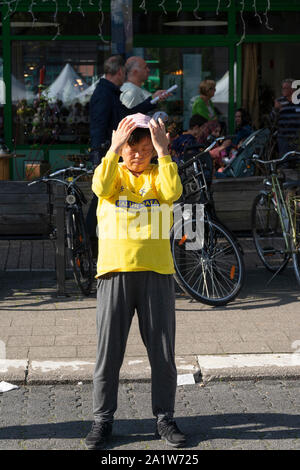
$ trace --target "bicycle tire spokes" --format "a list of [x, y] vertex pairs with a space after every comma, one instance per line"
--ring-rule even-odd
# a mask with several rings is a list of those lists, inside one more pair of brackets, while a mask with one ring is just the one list
[[[214, 222], [206, 221], [204, 227], [204, 232], [203, 243], [195, 239], [200, 235], [194, 232], [194, 237], [192, 240], [185, 232], [179, 240], [175, 239], [177, 235], [176, 230], [182, 228], [179, 226], [174, 228], [174, 238], [172, 238], [172, 249], [177, 281], [185, 291], [195, 299], [211, 305], [224, 305], [234, 298], [238, 293], [242, 285], [243, 275], [243, 264], [241, 256], [231, 237], [224, 228]], [[189, 250], [189, 243], [193, 248]], [[190, 222], [195, 225], [195, 221]], [[195, 248], [198, 244], [199, 248]]]
[[67, 237], [70, 259], [70, 263], [72, 267], [75, 280], [83, 294], [88, 295], [91, 289], [93, 277], [93, 270], [91, 250], [89, 240], [85, 228], [82, 213], [77, 212], [75, 209], [67, 213], [66, 223], [67, 229]]
[[259, 195], [254, 199], [252, 211], [252, 230], [255, 247], [260, 258], [265, 267], [272, 272], [282, 271], [283, 267], [285, 267], [289, 258], [286, 246], [286, 240], [283, 233], [279, 216], [275, 205], [270, 195]]

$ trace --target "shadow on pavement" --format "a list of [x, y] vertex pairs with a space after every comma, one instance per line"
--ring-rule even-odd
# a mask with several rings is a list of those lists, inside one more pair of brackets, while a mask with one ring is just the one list
[[[188, 435], [188, 448], [196, 447], [200, 442], [218, 439], [225, 440], [269, 440], [300, 439], [300, 415], [294, 415], [278, 413], [239, 413], [233, 414], [210, 415], [187, 417], [176, 417], [179, 427]], [[70, 421], [66, 422], [3, 427], [0, 431], [0, 440], [63, 439], [77, 439], [84, 440], [91, 427], [92, 421]], [[111, 449], [124, 445], [129, 446], [137, 442], [154, 440], [155, 419], [120, 419], [116, 419], [113, 430], [113, 436], [109, 445]]]
[[[237, 298], [226, 306], [218, 307], [208, 306], [192, 299], [188, 296], [176, 284], [176, 300], [183, 300], [187, 302], [189, 306], [188, 311], [202, 311], [221, 310], [226, 312], [226, 309], [231, 310], [247, 310], [287, 305], [296, 302], [300, 299], [300, 287], [296, 280], [293, 269], [289, 268], [282, 273], [278, 275], [269, 283], [273, 274], [264, 269], [247, 269], [244, 285]], [[57, 303], [66, 304], [72, 301], [84, 302], [86, 300], [96, 300], [96, 295], [95, 284], [90, 295], [86, 297], [80, 293], [73, 279], [66, 280], [66, 291], [68, 295], [64, 296], [57, 296], [56, 289], [56, 281], [54, 273], [42, 273], [38, 272], [30, 273], [9, 272], [4, 275], [0, 273], [0, 298], [4, 303], [0, 308], [4, 310], [9, 310], [19, 306], [25, 301], [24, 305], [25, 309], [35, 307], [40, 311], [40, 307]], [[186, 308], [178, 305], [177, 311], [186, 311]], [[89, 308], [82, 303], [79, 307], [79, 309]], [[16, 305], [12, 305], [11, 301], [16, 301]], [[9, 305], [4, 302], [9, 300]], [[62, 308], [66, 311], [65, 304]]]

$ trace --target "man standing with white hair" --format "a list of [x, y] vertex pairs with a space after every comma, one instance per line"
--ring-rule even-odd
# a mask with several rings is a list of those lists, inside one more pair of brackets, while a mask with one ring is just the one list
[[[125, 64], [125, 68], [127, 80], [122, 86], [120, 90], [121, 90], [120, 101], [128, 108], [132, 108], [138, 105], [147, 99], [152, 94], [146, 90], [142, 88], [143, 83], [147, 80], [149, 76], [150, 70], [145, 60], [138, 56], [133, 56], [128, 58]], [[160, 96], [163, 92], [163, 90], [159, 90], [151, 96], [155, 97]]]

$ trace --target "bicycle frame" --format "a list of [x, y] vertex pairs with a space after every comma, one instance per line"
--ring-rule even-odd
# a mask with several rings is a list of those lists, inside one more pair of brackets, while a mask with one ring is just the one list
[[[267, 190], [260, 191], [260, 193], [268, 198], [268, 208], [270, 209], [271, 202], [273, 205], [278, 215], [286, 248], [285, 252], [290, 256], [297, 252], [297, 246], [296, 215], [294, 220], [291, 208], [291, 193], [289, 190], [285, 196], [284, 189], [280, 182], [277, 170], [277, 164], [283, 163], [291, 157], [300, 156], [299, 152], [292, 151], [287, 153], [279, 159], [275, 160], [263, 161], [259, 159], [257, 155], [253, 156], [254, 160], [266, 166], [269, 165], [270, 170], [269, 175], [265, 180], [264, 184], [269, 186]], [[270, 222], [269, 218], [267, 218], [266, 222], [268, 227]], [[269, 217], [270, 213], [269, 211], [268, 216]]]
[[[286, 247], [286, 253], [293, 254], [293, 247], [296, 243], [296, 229], [291, 210], [289, 202], [289, 196], [285, 197], [284, 193], [279, 180], [277, 173], [272, 172], [271, 177], [271, 181], [272, 187], [268, 192], [264, 191], [260, 193], [268, 197], [268, 207], [270, 208], [271, 201], [273, 201], [274, 207], [278, 215], [284, 239]], [[268, 225], [270, 221], [269, 218], [270, 212], [266, 221]]]

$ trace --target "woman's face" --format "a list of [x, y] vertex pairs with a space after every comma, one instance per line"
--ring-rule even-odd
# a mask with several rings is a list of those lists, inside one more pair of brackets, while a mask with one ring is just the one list
[[242, 122], [242, 115], [240, 111], [237, 111], [235, 114], [235, 122], [237, 126], [240, 126]]
[[153, 145], [150, 137], [144, 137], [137, 143], [131, 146], [127, 143], [123, 146], [122, 151], [122, 157], [127, 168], [134, 173], [140, 173], [144, 171], [148, 166], [153, 156]]
[[211, 98], [215, 95], [216, 87], [215, 85], [211, 85], [208, 90], [208, 97]]
[[221, 127], [217, 126], [219, 127], [214, 128], [216, 129], [212, 131], [211, 135], [217, 138], [218, 137], [220, 137], [221, 131]]

